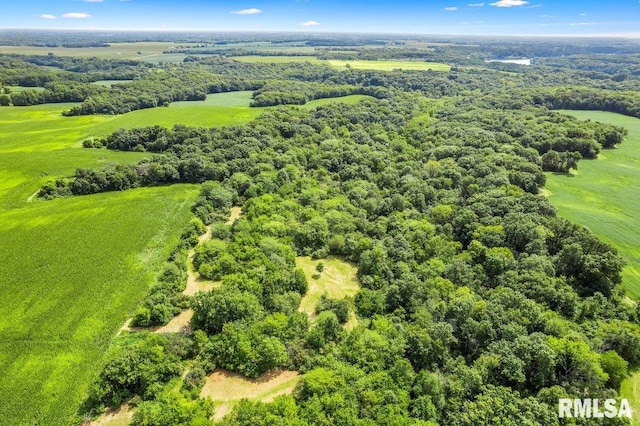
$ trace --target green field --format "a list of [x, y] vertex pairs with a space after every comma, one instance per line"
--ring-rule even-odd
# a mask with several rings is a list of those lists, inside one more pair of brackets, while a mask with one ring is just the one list
[[577, 173], [568, 174], [548, 174], [546, 187], [550, 192], [550, 200], [557, 208], [560, 215], [585, 226], [601, 238], [616, 247], [628, 264], [623, 272], [623, 283], [630, 297], [640, 301], [640, 215], [640, 198], [637, 193], [640, 183], [640, 119], [628, 117], [612, 113], [588, 111], [563, 111], [584, 120], [589, 119], [623, 126], [629, 130], [629, 135], [619, 148], [602, 152], [597, 160], [580, 160]]
[[312, 109], [320, 106], [325, 105], [336, 102], [346, 103], [344, 104], [351, 105], [356, 104], [365, 99], [374, 99], [370, 96], [366, 95], [349, 95], [343, 97], [331, 98], [317, 99], [309, 102], [302, 106], [303, 107], [308, 109]]
[[27, 55], [46, 55], [49, 53], [59, 56], [96, 57], [107, 59], [138, 59], [145, 60], [156, 55], [162, 55], [162, 52], [172, 47], [177, 47], [179, 44], [168, 42], [140, 42], [136, 43], [111, 43], [109, 47], [81, 48], [47, 47], [17, 46], [0, 46], [0, 53], [7, 53]]
[[171, 108], [180, 107], [206, 106], [227, 107], [249, 107], [252, 100], [253, 91], [236, 91], [232, 92], [220, 93], [207, 95], [206, 101], [195, 101], [173, 102], [170, 106]]
[[13, 425], [30, 424], [52, 425], [65, 424], [78, 407], [114, 335], [148, 290], [154, 275], [191, 215], [189, 211], [199, 189], [193, 185], [179, 185], [48, 201], [29, 200], [43, 182], [53, 178], [72, 175], [76, 167], [98, 167], [106, 161], [137, 162], [144, 154], [81, 148], [81, 140], [86, 136], [104, 134], [122, 125], [122, 116], [63, 117], [60, 112], [72, 105], [60, 104], [19, 108], [15, 107], [2, 108], [0, 118], [0, 283], [3, 296], [0, 300], [0, 372], [0, 423]]
[[318, 63], [322, 61], [313, 56], [253, 56], [232, 56], [228, 58], [239, 61], [243, 62], [254, 63], [279, 63], [302, 62], [309, 62]]
[[452, 68], [448, 65], [440, 63], [412, 61], [380, 61], [360, 60], [352, 61], [328, 60], [327, 62], [337, 68], [344, 68], [348, 65], [354, 69], [389, 71], [396, 69], [409, 70], [413, 70], [428, 71], [426, 70], [443, 71], [448, 72]]
[[633, 414], [631, 425], [636, 426], [640, 426], [640, 371], [636, 370], [630, 377], [623, 381], [620, 391], [620, 397], [628, 399], [629, 403], [630, 403]]

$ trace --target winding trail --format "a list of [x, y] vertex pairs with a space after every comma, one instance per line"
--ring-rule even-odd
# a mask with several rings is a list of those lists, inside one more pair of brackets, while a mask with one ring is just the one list
[[[198, 244], [188, 252], [187, 271], [187, 284], [183, 294], [187, 296], [192, 296], [201, 291], [209, 291], [220, 286], [221, 282], [206, 280], [202, 279], [197, 271], [194, 271], [193, 265], [193, 261], [196, 251], [196, 247], [211, 239], [212, 235], [212, 229], [210, 225], [206, 227], [206, 232], [198, 237]], [[149, 327], [131, 327], [130, 325], [132, 318], [128, 319], [118, 332], [119, 335], [124, 331], [134, 332], [139, 331], [149, 331], [159, 333], [174, 333], [178, 332], [187, 333], [191, 332], [190, 322], [194, 312], [190, 309], [186, 309], [176, 316], [167, 324], [163, 326]], [[232, 226], [237, 219], [241, 217], [242, 213], [241, 207], [233, 206], [231, 210], [229, 218], [225, 224]]]

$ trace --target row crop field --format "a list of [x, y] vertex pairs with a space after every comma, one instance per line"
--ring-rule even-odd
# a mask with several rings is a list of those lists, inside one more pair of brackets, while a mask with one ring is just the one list
[[9, 424], [65, 424], [78, 407], [92, 378], [99, 370], [102, 358], [115, 333], [148, 290], [156, 271], [190, 217], [190, 207], [198, 191], [195, 185], [137, 189], [127, 192], [45, 201], [31, 197], [41, 184], [52, 178], [72, 175], [76, 167], [97, 167], [107, 161], [132, 162], [139, 160], [143, 154], [81, 148], [80, 139], [90, 135], [101, 134], [117, 126], [119, 117], [63, 117], [60, 112], [70, 105], [44, 105], [24, 108], [3, 107], [0, 119], [0, 255], [0, 283], [3, 295], [0, 299], [0, 372], [0, 417]]
[[578, 173], [566, 174], [548, 174], [546, 187], [551, 193], [550, 200], [556, 207], [560, 215], [587, 227], [600, 238], [616, 247], [627, 263], [626, 267], [623, 271], [623, 283], [630, 297], [636, 300], [640, 300], [640, 218], [637, 213], [640, 209], [640, 198], [637, 193], [640, 182], [640, 119], [605, 112], [587, 111], [564, 111], [580, 119], [604, 122], [625, 127], [630, 132], [624, 142], [616, 149], [604, 150], [596, 160], [580, 160]]

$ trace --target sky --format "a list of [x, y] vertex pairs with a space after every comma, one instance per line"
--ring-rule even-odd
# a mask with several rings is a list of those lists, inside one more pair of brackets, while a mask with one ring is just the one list
[[388, 1], [372, 0], [246, 0], [240, 1], [218, 0], [3, 0], [0, 6], [0, 28], [170, 30], [253, 31], [344, 32], [485, 35], [538, 35], [619, 36], [640, 37], [640, 0], [584, 0], [580, 1], [492, 0], [447, 0], [425, 1], [397, 0]]

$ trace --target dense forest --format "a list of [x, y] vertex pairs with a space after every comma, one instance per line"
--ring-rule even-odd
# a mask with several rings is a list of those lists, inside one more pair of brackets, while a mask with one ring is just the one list
[[[16, 105], [76, 101], [67, 115], [116, 114], [164, 105], [172, 101], [204, 99], [208, 93], [254, 90], [253, 106], [274, 106], [249, 124], [217, 128], [183, 126], [120, 129], [107, 136], [85, 139], [83, 148], [146, 152], [149, 156], [135, 164], [110, 164], [98, 169], [77, 169], [75, 175], [45, 183], [38, 195], [45, 199], [184, 182], [203, 184], [191, 220], [133, 319], [133, 326], [164, 325], [185, 308], [193, 309], [192, 334], [132, 333], [117, 339], [80, 412], [90, 416], [126, 402], [136, 406], [132, 425], [209, 425], [215, 408], [212, 402], [199, 397], [206, 375], [219, 367], [251, 377], [280, 368], [304, 373], [292, 395], [279, 396], [271, 403], [243, 400], [220, 423], [226, 425], [558, 425], [558, 398], [615, 398], [630, 368], [640, 363], [640, 311], [626, 299], [620, 273], [625, 264], [614, 248], [598, 239], [587, 229], [561, 218], [542, 193], [546, 171], [565, 173], [625, 141], [625, 128], [579, 120], [552, 110], [557, 108], [600, 109], [640, 117], [640, 77], [635, 67], [626, 68], [625, 55], [605, 65], [600, 52], [579, 44], [572, 47], [561, 45], [531, 67], [484, 63], [479, 54], [469, 60], [462, 46], [422, 59], [449, 62], [464, 56], [449, 72], [341, 70], [319, 63], [242, 63], [225, 56], [187, 57], [183, 63], [152, 66], [145, 63], [0, 55], [0, 80], [4, 85], [43, 86], [45, 91], [5, 92], [4, 103]], [[297, 309], [310, 284], [296, 264], [297, 256], [309, 256], [320, 263], [331, 256], [355, 263], [360, 289], [352, 299], [322, 299], [313, 318]], [[220, 282], [219, 288], [185, 297], [188, 251], [195, 247], [193, 266], [202, 277]], [[546, 45], [506, 44], [486, 46], [482, 55], [529, 55], [548, 50]], [[353, 48], [353, 54], [376, 59], [414, 57], [414, 52], [402, 47]], [[288, 105], [351, 94], [372, 95], [355, 105], [333, 103], [308, 110]], [[628, 424], [626, 417], [600, 420], [570, 419], [561, 424]], [[87, 84], [105, 78], [134, 80], [107, 88]], [[243, 216], [230, 226], [226, 222], [231, 206], [242, 206]], [[206, 225], [211, 225], [212, 239], [197, 245]], [[358, 319], [352, 330], [343, 327], [352, 313]], [[178, 389], [166, 387], [171, 380], [182, 380]], [[333, 56], [327, 44], [318, 55]]]

